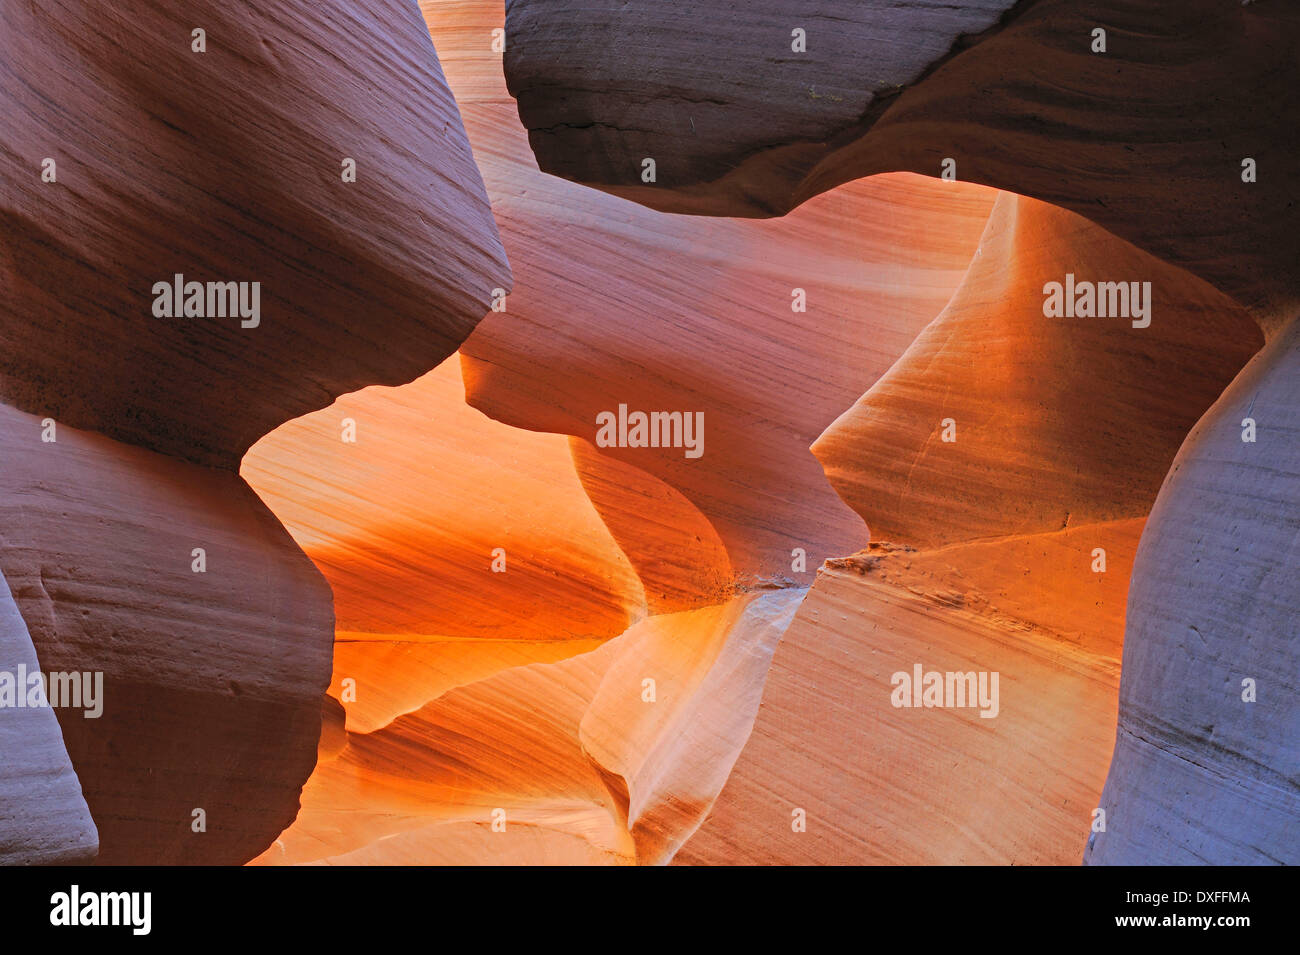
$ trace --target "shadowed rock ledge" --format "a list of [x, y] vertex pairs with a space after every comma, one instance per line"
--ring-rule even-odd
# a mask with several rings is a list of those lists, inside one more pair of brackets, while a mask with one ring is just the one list
[[[1065, 0], [1016, 3], [887, 4], [834, 0], [798, 4], [775, 0], [738, 7], [727, 0], [706, 0], [665, 10], [658, 4], [601, 0], [575, 5], [508, 0], [505, 70], [541, 169], [668, 211], [734, 216], [776, 216], [843, 182], [885, 171], [905, 170], [939, 177], [944, 159], [954, 159], [956, 177], [1024, 194], [1073, 210], [1156, 256], [1196, 274], [1270, 321], [1285, 322], [1300, 304], [1300, 271], [1294, 222], [1300, 193], [1300, 126], [1289, 120], [1300, 108], [1294, 65], [1300, 53], [1300, 11], [1292, 4], [1111, 0], [1082, 6]], [[1243, 160], [1255, 160], [1258, 181], [1243, 183]], [[806, 53], [792, 51], [795, 28], [806, 30]], [[654, 184], [642, 180], [645, 158], [657, 163]], [[1093, 52], [1096, 29], [1105, 30], [1106, 52]]]

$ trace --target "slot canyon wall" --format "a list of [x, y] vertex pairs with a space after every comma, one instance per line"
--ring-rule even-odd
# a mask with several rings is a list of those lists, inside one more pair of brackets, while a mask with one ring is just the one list
[[[1283, 4], [975, 0], [947, 5], [761, 1], [749, 5], [463, 0], [158, 4], [0, 2], [0, 339], [0, 862], [137, 864], [1264, 864], [1300, 862], [1295, 628], [1300, 516], [1297, 176], [1300, 16]], [[5, 706], [3, 672], [102, 673], [102, 710]], [[185, 282], [259, 282], [260, 313], [158, 312], [157, 295]], [[601, 433], [601, 418], [670, 412], [696, 427], [655, 448]], [[931, 700], [925, 674], [972, 674], [969, 700]], [[1047, 308], [1051, 282], [1068, 285], [1069, 308]]]
[[[0, 860], [94, 859], [104, 863], [242, 863], [259, 852], [296, 816], [300, 787], [314, 769], [335, 620], [328, 584], [237, 472], [244, 450], [266, 431], [368, 383], [409, 381], [453, 352], [489, 306], [492, 288], [510, 286], [509, 269], [458, 114], [417, 11], [397, 0], [360, 7], [288, 1], [266, 4], [51, 3], [0, 3], [0, 109], [6, 120], [0, 152], [0, 354], [0, 567], [19, 615], [5, 614], [6, 662], [37, 659], [43, 671], [102, 674], [102, 714], [54, 707], [58, 726], [18, 709], [4, 709]], [[159, 318], [154, 296], [178, 274], [196, 282], [257, 281], [264, 292], [258, 317]], [[338, 172], [345, 156], [370, 172], [349, 189]], [[192, 24], [205, 25], [207, 49], [195, 51]], [[40, 787], [23, 781], [41, 766], [48, 775]]]

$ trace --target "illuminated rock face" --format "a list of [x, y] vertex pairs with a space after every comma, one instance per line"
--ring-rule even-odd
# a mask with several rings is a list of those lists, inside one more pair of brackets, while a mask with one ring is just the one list
[[[513, 0], [507, 4], [505, 73], [541, 169], [665, 210], [720, 215], [778, 216], [821, 192], [863, 176], [900, 169], [938, 177], [951, 159], [956, 177], [1035, 197], [1082, 214], [1123, 239], [1193, 273], [1275, 322], [1294, 314], [1300, 293], [1292, 214], [1300, 194], [1300, 127], [1290, 120], [1300, 103], [1293, 68], [1300, 41], [1300, 14], [1293, 5], [1192, 0], [1173, 7], [1158, 0], [1116, 0], [1083, 6], [1064, 0], [1030, 3], [870, 4], [841, 0], [802, 3], [765, 2], [738, 8], [728, 0], [704, 0], [664, 16], [651, 6], [634, 9], [617, 0], [569, 5]], [[793, 51], [791, 30], [806, 28], [807, 52]], [[656, 181], [643, 182], [644, 158], [656, 159]]]
[[[1001, 196], [963, 284], [915, 344], [814, 446], [832, 482], [884, 541], [846, 561], [829, 561], [778, 650], [764, 691], [764, 710], [709, 819], [676, 858], [682, 862], [1071, 864], [1103, 808], [1112, 819], [1126, 801], [1120, 794], [1143, 786], [1164, 791], [1122, 720], [1110, 785], [1116, 796], [1100, 796], [1114, 724], [1125, 585], [1143, 518], [1185, 433], [1259, 346], [1261, 336], [1245, 310], [1188, 275], [1154, 260], [1069, 213], [1018, 197]], [[955, 673], [999, 673], [1002, 706], [995, 717], [973, 719], [967, 710], [895, 708], [890, 689], [894, 675], [917, 667]], [[1137, 276], [1162, 289], [1148, 316], [1076, 317], [1067, 322], [1045, 315], [1045, 286], [1070, 270], [1079, 283]], [[1171, 655], [1200, 669], [1190, 637], [1170, 645], [1172, 607], [1195, 606], [1160, 575], [1150, 590], [1159, 609], [1144, 623], [1141, 564], [1135, 570], [1125, 659], [1166, 672]], [[1278, 747], [1257, 757], [1259, 779], [1238, 777], [1229, 787], [1273, 807], [1258, 831], [1279, 841], [1284, 818], [1268, 780], [1286, 779], [1289, 757], [1284, 741], [1295, 719], [1284, 703], [1274, 725], [1241, 730], [1236, 746]], [[1161, 837], [1181, 843], [1167, 858], [1186, 858], [1206, 837], [1175, 827], [1131, 794], [1131, 862]], [[1163, 535], [1190, 565], [1206, 555], [1197, 542], [1215, 538], [1214, 525], [1192, 519], [1203, 506], [1233, 520], [1233, 511], [1200, 498], [1180, 518], [1179, 531], [1147, 530], [1142, 552], [1153, 553]], [[1162, 698], [1131, 690], [1144, 740], [1179, 715], [1192, 671], [1177, 670]], [[1258, 556], [1258, 575], [1281, 580], [1295, 560], [1278, 534], [1245, 535], [1268, 552]], [[1186, 812], [1205, 811], [1226, 768], [1199, 781], [1196, 796], [1181, 782], [1162, 797]], [[1283, 646], [1263, 647], [1254, 658], [1258, 670], [1285, 673], [1288, 654]], [[1177, 738], [1190, 762], [1216, 758], [1190, 727]], [[1263, 598], [1279, 619], [1289, 619], [1285, 597]], [[1289, 473], [1285, 452], [1263, 467]], [[1204, 859], [1230, 859], [1223, 846], [1208, 847]]]
[[1091, 836], [1083, 861], [1104, 864], [1294, 864], [1299, 861], [1300, 773], [1300, 695], [1296, 693], [1295, 626], [1300, 607], [1294, 571], [1300, 561], [1300, 442], [1294, 415], [1300, 399], [1300, 323], [1294, 323], [1257, 355], [1187, 438], [1153, 508], [1134, 567], [1128, 609], [1116, 748], [1100, 806], [1107, 811], [1107, 829]]
[[771, 655], [805, 592], [800, 589], [738, 597], [724, 604], [650, 617], [592, 651], [557, 662], [516, 666], [450, 689], [374, 731], [349, 733], [344, 750], [322, 762], [304, 790], [302, 813], [257, 863], [364, 862], [395, 864], [436, 860], [456, 864], [651, 864], [666, 862], [709, 811], [755, 720]]
[[245, 458], [243, 473], [325, 575], [333, 590], [339, 632], [365, 640], [375, 636], [478, 639], [509, 638], [540, 641], [602, 639], [620, 634], [644, 612], [641, 584], [585, 494], [574, 469], [568, 440], [560, 435], [530, 433], [490, 420], [466, 404], [459, 360], [453, 356], [429, 374], [402, 388], [371, 388], [340, 399], [331, 407], [285, 425], [257, 445]]
[[[567, 436], [583, 494], [641, 582], [644, 617], [598, 647], [537, 638], [509, 588], [498, 590], [475, 562], [501, 505], [467, 457], [483, 457], [497, 475], [528, 473], [539, 502], [532, 529], [542, 540], [562, 527], [585, 547], [603, 536], [584, 523], [555, 522], [559, 502], [580, 500], [559, 461], [535, 452], [521, 470], [491, 460], [507, 433], [486, 427], [471, 438], [420, 433], [410, 473], [396, 452], [383, 455], [375, 486], [413, 483], [402, 524], [413, 555], [436, 540], [449, 562], [425, 561], [405, 591], [444, 586], [481, 641], [460, 650], [449, 640], [417, 639], [420, 628], [344, 635], [331, 693], [353, 672], [368, 696], [345, 704], [346, 746], [333, 747], [304, 792], [304, 811], [258, 862], [881, 863], [1073, 864], [1095, 819], [1113, 747], [1129, 574], [1147, 513], [1183, 437], [1264, 340], [1254, 317], [1222, 291], [1066, 210], [1032, 199], [889, 175], [814, 196], [777, 223], [670, 218], [539, 175], [528, 161], [485, 40], [500, 22], [486, 4], [424, 5], [459, 98], [518, 280], [504, 311], [488, 315], [461, 351], [467, 402], [503, 424]], [[706, 453], [604, 446], [595, 436], [598, 415], [620, 407], [704, 411]], [[290, 526], [319, 526], [363, 480], [293, 473], [292, 425], [266, 438], [258, 482], [283, 479], [277, 511], [303, 510]], [[998, 699], [988, 708], [894, 705], [897, 675], [922, 670], [997, 676]], [[1107, 315], [1045, 313], [1044, 285], [1137, 281], [1145, 298]], [[348, 586], [341, 604], [384, 618], [367, 582], [387, 579], [380, 560], [335, 567]], [[869, 548], [806, 470], [809, 443], [832, 486], [872, 530]], [[449, 505], [427, 503], [417, 489], [426, 454], [456, 489]], [[561, 577], [537, 599], [559, 601], [552, 618], [579, 609]], [[334, 540], [390, 535], [375, 511]], [[808, 577], [790, 569], [790, 546], [808, 541]], [[808, 293], [809, 312], [785, 311], [796, 286]], [[323, 566], [355, 546], [316, 545]], [[436, 535], [418, 520], [425, 512], [457, 531]], [[374, 401], [364, 413], [378, 422], [393, 414]], [[956, 420], [956, 442], [942, 440], [945, 417]], [[512, 37], [508, 61], [535, 37]], [[781, 588], [762, 596], [742, 592], [758, 583]], [[456, 404], [444, 395], [430, 428]], [[828, 559], [809, 592], [797, 589]], [[651, 205], [649, 194], [610, 188]]]
[[[1084, 528], [1068, 535], [1039, 535], [922, 554], [882, 550], [836, 561], [821, 573], [776, 650], [751, 735], [707, 818], [674, 859], [681, 864], [1074, 864], [1103, 782], [1113, 734], [1119, 645], [1122, 628], [1124, 552], [1132, 553], [1139, 527], [1123, 522]], [[998, 675], [992, 705], [953, 707], [895, 706], [895, 674], [911, 676], [919, 665], [927, 672]], [[1095, 612], [1082, 638], [1062, 630], [1052, 597], [1077, 588], [1088, 591]], [[1090, 581], [1088, 550], [1099, 542], [1115, 553], [1115, 585]]]
[[[487, 415], [517, 427], [570, 434], [592, 446], [595, 454], [580, 453], [581, 467], [604, 514], [631, 509], [639, 526], [619, 528], [634, 565], [657, 563], [637, 555], [638, 539], [662, 533], [644, 528], [645, 508], [601, 493], [599, 471], [632, 465], [678, 493], [709, 525], [726, 551], [731, 575], [742, 582], [783, 577], [805, 585], [821, 560], [855, 550], [866, 542], [866, 527], [833, 493], [809, 447], [821, 432], [892, 364], [947, 301], [970, 260], [993, 198], [987, 190], [899, 175], [855, 184], [772, 223], [667, 216], [488, 157], [483, 170], [496, 205], [518, 283], [504, 313], [490, 313], [463, 347], [467, 401]], [[600, 415], [619, 415], [620, 405], [629, 410], [683, 412], [703, 416], [702, 455], [690, 458], [687, 449], [601, 446]], [[479, 142], [480, 124], [513, 122], [508, 111], [465, 106], [469, 135]], [[722, 583], [698, 574], [696, 603], [716, 600]], [[694, 550], [712, 535], [684, 532], [678, 551]], [[685, 596], [670, 572], [663, 584], [648, 589]], [[792, 550], [803, 549], [807, 571], [792, 571]], [[514, 133], [515, 155], [526, 156], [522, 134]]]
[[[0, 4], [0, 64], [12, 79], [0, 88], [6, 147], [0, 158], [0, 268], [9, 276], [0, 303], [0, 401], [191, 461], [232, 468], [250, 445], [275, 426], [367, 384], [408, 382], [452, 353], [488, 307], [494, 288], [510, 288], [509, 271], [455, 106], [418, 12], [404, 0], [357, 4], [300, 0], [167, 4], [74, 2], [33, 5], [15, 0]], [[170, 284], [178, 273], [190, 282], [259, 282], [260, 312], [256, 328], [237, 317], [155, 317], [156, 283]], [[55, 182], [41, 181], [45, 158], [54, 159]], [[344, 159], [356, 160], [355, 182], [345, 181]], [[192, 29], [205, 30], [204, 52], [195, 51]]]
[[[652, 609], [675, 610], [724, 600], [732, 584], [784, 578], [806, 586], [821, 561], [865, 545], [868, 530], [831, 490], [808, 445], [900, 356], [918, 332], [942, 309], [966, 270], [993, 202], [993, 191], [962, 183], [934, 183], [909, 174], [854, 183], [777, 221], [756, 222], [668, 216], [539, 172], [502, 75], [502, 55], [491, 50], [491, 33], [502, 25], [501, 8], [485, 2], [438, 2], [422, 6], [463, 116], [512, 265], [516, 285], [502, 312], [490, 312], [461, 350], [467, 401], [474, 409], [513, 427], [571, 435], [593, 447], [574, 451], [583, 482], [643, 581]], [[649, 448], [597, 447], [597, 416], [622, 404], [630, 409], [702, 412], [705, 450], [699, 459]], [[794, 549], [804, 551], [804, 571], [792, 569]]]
[[[969, 269], [952, 299], [895, 365], [812, 445], [833, 486], [870, 526], [874, 538], [924, 547], [1013, 534], [1042, 533], [1076, 525], [1145, 516], [1186, 433], [1263, 342], [1258, 328], [1244, 310], [1207, 285], [1135, 249], [1072, 213], [1033, 200], [1002, 193]], [[1087, 315], [1061, 315], [1043, 289], [1051, 283], [1080, 287], [1071, 304], [1094, 304]], [[1120, 288], [1105, 288], [1097, 315], [1096, 286], [1109, 282]]]

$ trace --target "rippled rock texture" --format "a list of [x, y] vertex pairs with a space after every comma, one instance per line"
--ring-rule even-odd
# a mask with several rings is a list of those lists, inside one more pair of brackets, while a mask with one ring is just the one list
[[[1297, 856], [1295, 601], [1297, 466], [1297, 88], [1300, 17], [1280, 4], [968, 0], [956, 4], [468, 1], [227, 4], [0, 4], [0, 346], [0, 598], [0, 666], [93, 671], [104, 676], [104, 713], [0, 707], [0, 861], [309, 864], [968, 864], [1291, 863]], [[256, 315], [159, 314], [175, 277], [259, 284]], [[616, 424], [642, 412], [692, 425], [641, 443]]]

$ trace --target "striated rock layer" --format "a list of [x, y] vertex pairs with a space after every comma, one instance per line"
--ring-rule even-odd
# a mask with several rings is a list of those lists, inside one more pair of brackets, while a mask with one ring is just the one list
[[[707, 818], [673, 860], [681, 864], [1070, 864], [1076, 860], [1101, 789], [1113, 733], [1126, 574], [1141, 523], [1129, 521], [917, 553], [885, 543], [825, 567], [777, 648], [752, 733]], [[911, 675], [919, 664], [926, 671], [999, 674], [994, 705], [939, 708], [894, 706], [895, 673]], [[1090, 552], [1097, 545], [1114, 555], [1106, 575], [1092, 572]]]
[[[395, 390], [369, 389], [270, 434], [247, 455], [244, 470], [334, 586], [341, 631], [328, 711], [341, 699], [348, 745], [334, 746], [304, 794], [304, 812], [262, 861], [366, 860], [450, 857], [438, 839], [474, 847], [493, 807], [542, 835], [491, 841], [493, 859], [518, 861], [574, 844], [554, 833], [580, 833], [599, 857], [665, 862], [702, 818], [748, 732], [771, 646], [792, 591], [726, 604], [736, 585], [761, 577], [808, 579], [820, 560], [862, 545], [866, 529], [829, 487], [807, 446], [863, 388], [887, 369], [949, 297], [963, 275], [994, 199], [990, 191], [899, 176], [863, 184], [821, 199], [783, 223], [717, 222], [669, 217], [544, 176], [533, 167], [487, 42], [496, 20], [487, 4], [426, 7], [480, 160], [519, 280], [503, 311], [491, 313], [461, 354], [469, 403], [501, 424], [463, 406], [458, 382], [447, 368]], [[609, 449], [594, 446], [596, 413], [619, 405], [705, 413], [704, 455], [691, 460], [678, 449]], [[588, 668], [611, 652], [590, 643], [621, 631], [617, 682], [582, 691]], [[635, 671], [659, 659], [660, 702], [647, 709]], [[475, 766], [473, 783], [448, 781], [448, 766]], [[491, 573], [491, 550], [504, 545], [510, 570]], [[356, 444], [340, 440], [344, 418], [356, 425]], [[795, 288], [807, 299], [806, 311], [792, 309]], [[524, 434], [505, 425], [572, 436]]]
[[[0, 4], [0, 111], [6, 127], [0, 154], [0, 271], [6, 278], [0, 302], [0, 401], [195, 462], [232, 467], [255, 440], [281, 423], [367, 384], [408, 382], [452, 353], [488, 307], [494, 287], [509, 290], [509, 271], [456, 109], [417, 11], [404, 0], [357, 4], [290, 0], [261, 3], [59, 2], [37, 5], [8, 0]], [[192, 282], [260, 282], [258, 325], [244, 328], [241, 317], [156, 317], [154, 284], [177, 274]], [[205, 51], [194, 51], [191, 30], [205, 30]], [[45, 158], [55, 160], [55, 181], [41, 180]], [[356, 160], [355, 182], [344, 181], [344, 159]]]
[[725, 782], [755, 721], [772, 655], [807, 592], [802, 589], [786, 589], [682, 614], [669, 614], [652, 618], [620, 638], [617, 658], [611, 663], [578, 728], [583, 749], [619, 802], [640, 864], [666, 863], [701, 822]]
[[[946, 57], [960, 38], [994, 28], [1016, 0], [969, 0], [941, 5], [860, 3], [832, 0], [798, 4], [776, 0], [756, 0], [741, 9], [716, 1], [666, 9], [651, 3], [628, 4], [605, 0], [575, 5], [506, 0], [505, 75], [540, 165], [548, 172], [586, 183], [621, 188], [643, 180], [643, 158], [655, 158], [657, 183], [665, 193], [658, 205], [703, 203], [695, 184], [715, 184], [747, 159], [760, 158], [765, 168], [788, 154], [802, 159], [814, 145], [826, 143], [866, 115], [874, 115]], [[753, 214], [778, 198], [733, 188], [731, 214]], [[655, 206], [648, 190], [633, 197]], [[788, 212], [788, 204], [770, 212]]]
[[[468, 412], [450, 367], [393, 392], [369, 391], [269, 436], [248, 468], [338, 589], [343, 644], [324, 709], [321, 762], [303, 794], [303, 811], [258, 862], [893, 863], [1073, 864], [1101, 807], [1111, 827], [1089, 852], [1125, 856], [1196, 806], [1250, 804], [1262, 844], [1286, 840], [1275, 811], [1289, 806], [1285, 754], [1253, 748], [1229, 719], [1224, 755], [1193, 735], [1198, 702], [1135, 696], [1114, 735], [1129, 574], [1148, 510], [1186, 433], [1259, 347], [1295, 288], [1278, 221], [1292, 186], [1241, 182], [1238, 151], [1282, 170], [1291, 159], [1266, 139], [1267, 112], [1209, 102], [1203, 128], [1174, 109], [1185, 64], [1205, 62], [1215, 29], [1226, 54], [1205, 72], [1290, 97], [1271, 77], [1292, 50], [1287, 15], [1233, 10], [1156, 16], [1148, 3], [1080, 13], [1053, 3], [804, 7], [796, 24], [773, 2], [709, 22], [710, 4], [669, 14], [599, 2], [579, 13], [510, 3], [505, 65], [542, 166], [619, 194], [601, 196], [540, 174], [527, 159], [488, 44], [500, 11], [485, 3], [425, 4], [518, 276], [518, 288], [467, 340], [461, 355]], [[703, 414], [705, 451], [601, 446], [595, 416], [621, 407]], [[1044, 284], [1070, 281], [1150, 283], [1149, 325], [1134, 307], [1111, 317], [1044, 315]], [[895, 682], [916, 669], [997, 675], [992, 709], [896, 706]], [[1135, 616], [1146, 601], [1160, 620], [1175, 612], [1134, 588], [1130, 634], [1154, 633], [1130, 654], [1198, 656]], [[1033, 199], [895, 174], [827, 189], [893, 167], [934, 175], [954, 155], [959, 176], [1038, 195]], [[662, 215], [623, 198], [669, 210], [754, 215], [797, 209], [778, 223], [715, 221]], [[526, 574], [491, 576], [488, 551], [505, 533]], [[1292, 564], [1284, 533], [1264, 543], [1258, 578]], [[1168, 752], [1208, 769], [1180, 789], [1160, 767]], [[1290, 692], [1276, 645], [1254, 659], [1265, 683]], [[830, 557], [811, 590], [744, 591], [799, 581], [798, 552], [806, 572]], [[1229, 837], [1209, 826], [1186, 846], [1222, 858]], [[1169, 143], [1186, 144], [1186, 180], [1175, 189]], [[787, 53], [791, 28], [807, 29], [812, 56]], [[1108, 53], [1087, 50], [1095, 18], [1108, 27]], [[356, 420], [358, 445], [339, 442], [341, 417]], [[1240, 241], [1252, 216], [1271, 246]], [[640, 181], [641, 159], [659, 155], [655, 183]], [[1168, 536], [1154, 520], [1142, 553]], [[1138, 148], [1152, 169], [1129, 175]], [[1185, 203], [1187, 181], [1206, 201]]]
[[752, 727], [770, 657], [805, 591], [785, 590], [736, 598], [722, 605], [648, 618], [593, 651], [561, 661], [514, 667], [452, 689], [372, 733], [349, 732], [345, 749], [321, 764], [303, 792], [303, 812], [257, 862], [271, 864], [315, 862], [521, 864], [664, 862], [703, 819]]
[[734, 588], [737, 576], [724, 542], [709, 520], [683, 494], [644, 470], [608, 456], [581, 438], [569, 439], [574, 466], [586, 494], [637, 573], [644, 590], [647, 609], [649, 613], [669, 613], [723, 600]]
[[[829, 561], [776, 653], [753, 734], [708, 819], [675, 859], [685, 863], [1069, 864], [1091, 826], [1112, 742], [1127, 573], [1146, 512], [1182, 436], [1262, 341], [1257, 327], [1242, 309], [1203, 283], [1140, 252], [1067, 211], [1001, 194], [966, 277], [948, 305], [894, 366], [813, 445], [832, 483], [885, 541], [850, 559]], [[1069, 273], [1079, 282], [1133, 279], [1152, 282], [1150, 325], [1141, 316], [1045, 318], [1043, 286]], [[987, 719], [972, 709], [898, 707], [892, 695], [895, 675], [919, 667], [926, 671], [999, 674], [1001, 702]]]
[[[513, 426], [570, 434], [593, 445], [600, 455], [639, 468], [680, 494], [707, 520], [727, 551], [731, 572], [740, 578], [791, 576], [791, 550], [803, 548], [809, 566], [865, 544], [864, 528], [830, 491], [808, 445], [888, 367], [949, 298], [970, 259], [993, 197], [985, 190], [903, 177], [860, 183], [778, 222], [761, 223], [666, 216], [488, 158], [483, 170], [496, 206], [518, 283], [504, 313], [490, 313], [463, 347], [467, 400], [486, 414]], [[619, 413], [620, 408], [693, 414], [703, 430], [696, 457], [685, 447], [599, 447], [598, 415]], [[499, 140], [507, 113], [465, 105], [471, 139]], [[621, 506], [602, 499], [606, 513]]]
[[[490, 312], [461, 350], [468, 403], [496, 420], [521, 428], [571, 435], [593, 447], [574, 451], [584, 486], [646, 585], [648, 605], [661, 612], [725, 600], [732, 583], [776, 578], [807, 585], [820, 561], [861, 548], [868, 536], [860, 521], [835, 495], [807, 447], [831, 422], [887, 369], [948, 300], [969, 263], [995, 196], [990, 190], [903, 175], [853, 183], [776, 222], [734, 221], [665, 215], [539, 172], [502, 76], [502, 54], [492, 52], [492, 30], [503, 26], [501, 5], [483, 0], [460, 0], [422, 5], [459, 104], [517, 282], [502, 311]], [[702, 454], [688, 458], [685, 448], [597, 447], [597, 416], [622, 406], [629, 410], [703, 415]], [[803, 570], [795, 570], [794, 549], [804, 551]]]
[[[233, 471], [252, 442], [282, 423], [367, 384], [408, 382], [451, 355], [497, 295], [510, 289], [509, 270], [457, 110], [418, 12], [403, 0], [356, 5], [298, 0], [170, 5], [153, 1], [32, 4], [0, 1], [0, 365], [0, 563], [43, 669], [103, 673], [106, 711], [97, 721], [59, 711], [62, 734], [95, 824], [86, 828], [45, 730], [1, 754], [0, 793], [40, 763], [65, 802], [59, 830], [0, 840], [0, 852], [86, 854], [98, 828], [101, 861], [112, 863], [239, 863], [259, 853], [296, 815], [298, 793], [318, 754], [341, 747], [340, 713], [321, 701], [329, 682], [333, 620], [329, 587], [261, 501]], [[158, 296], [177, 275], [191, 283], [232, 283], [175, 305], [167, 318]], [[610, 634], [627, 626], [620, 602], [596, 598]], [[555, 438], [554, 456], [569, 465], [565, 439]]]
[[597, 649], [605, 640], [572, 638], [545, 640], [526, 636], [512, 640], [508, 635], [479, 638], [425, 638], [409, 634], [381, 635], [339, 631], [334, 645], [334, 671], [330, 691], [335, 697], [350, 696], [347, 706], [339, 705], [338, 716], [350, 732], [371, 733], [453, 689], [483, 680], [504, 670], [533, 663], [553, 663]]
[[[1276, 326], [1300, 301], [1294, 216], [1300, 185], [1300, 128], [1285, 119], [1300, 112], [1294, 65], [1300, 49], [1300, 14], [1292, 4], [1113, 0], [1081, 6], [1066, 0], [875, 4], [836, 0], [797, 4], [768, 0], [739, 8], [726, 0], [705, 0], [664, 13], [657, 5], [604, 0], [574, 5], [508, 0], [505, 74], [541, 169], [668, 211], [747, 216], [779, 215], [844, 182], [897, 169], [938, 177], [946, 159], [954, 160], [956, 177], [1028, 195], [1077, 212], [1150, 253], [1203, 278]], [[643, 181], [645, 158], [655, 159], [655, 182]], [[806, 31], [806, 50], [795, 52], [794, 29]], [[1255, 161], [1254, 181], [1243, 182], [1245, 159]], [[1098, 29], [1105, 31], [1105, 51], [1094, 51]]]
[[1104, 864], [1296, 864], [1300, 859], [1300, 697], [1295, 664], [1295, 622], [1300, 612], [1295, 570], [1300, 563], [1300, 438], [1294, 416], [1300, 401], [1300, 322], [1295, 322], [1254, 359], [1187, 438], [1153, 508], [1134, 567], [1128, 609], [1116, 745], [1102, 801], [1108, 827], [1090, 838], [1083, 861]]

